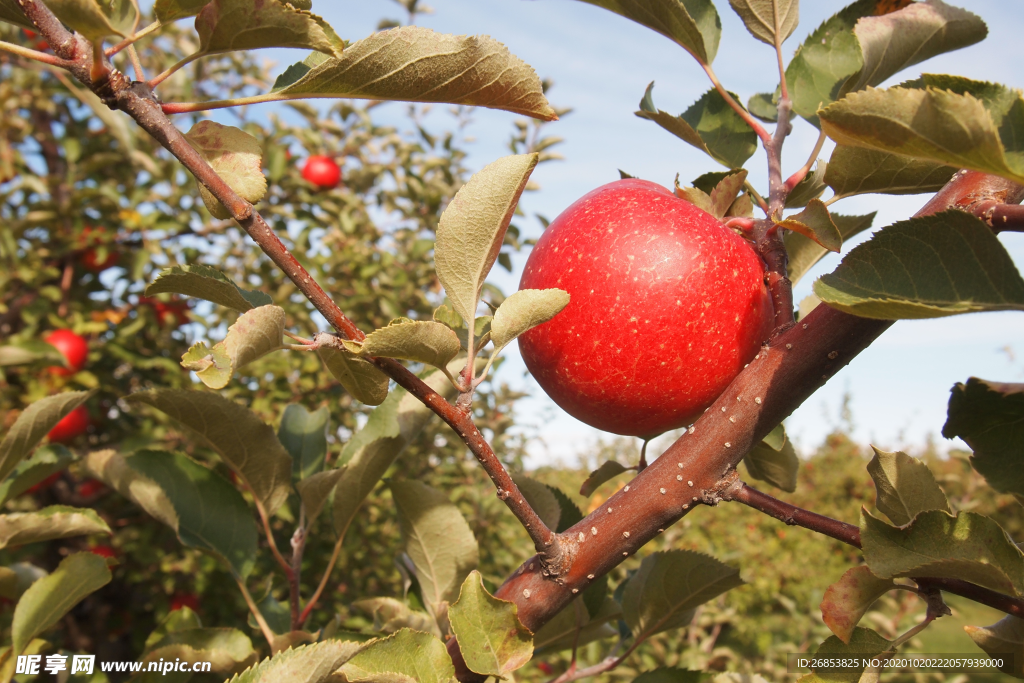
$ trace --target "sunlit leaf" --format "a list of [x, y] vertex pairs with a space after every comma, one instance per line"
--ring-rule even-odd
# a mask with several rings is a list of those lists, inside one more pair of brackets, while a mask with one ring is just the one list
[[[241, 198], [251, 203], [257, 203], [266, 194], [267, 184], [262, 171], [262, 149], [256, 138], [238, 128], [223, 125], [210, 120], [203, 120], [193, 126], [185, 135], [190, 144], [207, 162], [222, 180], [226, 182]], [[230, 211], [197, 179], [197, 186], [206, 207], [214, 217], [221, 219], [232, 218]], [[267, 0], [268, 4], [277, 0]]]
[[391, 634], [406, 628], [432, 634], [440, 638], [441, 634], [434, 619], [427, 613], [411, 609], [405, 602], [392, 598], [378, 597], [359, 600], [352, 603], [352, 607], [363, 611], [373, 617], [373, 630], [384, 633]]
[[924, 161], [884, 151], [843, 145], [837, 145], [833, 151], [824, 176], [824, 182], [833, 189], [837, 196], [844, 197], [867, 193], [895, 194], [893, 195], [937, 192], [956, 174], [957, 168], [930, 161]]
[[[404, 629], [388, 637], [368, 642], [362, 650], [341, 668], [341, 672], [349, 682], [374, 682], [411, 681], [417, 683], [454, 683], [456, 679], [453, 665], [444, 644], [431, 634]], [[237, 680], [237, 683], [250, 683]]]
[[824, 203], [817, 199], [810, 199], [803, 211], [788, 217], [779, 222], [780, 226], [798, 233], [812, 240], [829, 251], [839, 252], [842, 245], [842, 238], [838, 228], [832, 220], [829, 212]]
[[315, 97], [438, 102], [502, 109], [544, 120], [556, 120], [557, 116], [544, 96], [540, 80], [532, 68], [510, 52], [503, 44], [486, 36], [456, 36], [438, 33], [423, 27], [407, 26], [376, 33], [347, 47], [340, 58], [323, 60], [316, 58], [288, 71], [298, 80], [279, 82], [271, 93], [245, 100], [255, 102]]
[[388, 395], [389, 377], [371, 362], [348, 351], [327, 346], [321, 346], [316, 351], [329, 371], [355, 399], [367, 405], [374, 406], [380, 405]]
[[1006, 384], [990, 382], [976, 378], [969, 378], [966, 384], [959, 383], [953, 387], [948, 407], [947, 420], [941, 433], [947, 438], [961, 437], [972, 449], [971, 466], [983, 475], [990, 486], [998, 491], [1024, 497], [1024, 428], [1024, 384]]
[[537, 163], [537, 153], [502, 157], [477, 173], [459, 190], [442, 215], [438, 224], [435, 248], [435, 265], [438, 276], [454, 308], [465, 321], [474, 321], [482, 287], [502, 245], [507, 228], [528, 180]]
[[307, 11], [299, 9], [282, 0], [264, 0], [257, 2], [250, 0], [212, 0], [198, 14], [195, 24], [200, 40], [200, 50], [210, 53], [267, 48], [303, 48], [315, 50], [337, 57], [342, 54], [344, 42], [322, 18]]
[[519, 622], [516, 603], [498, 599], [489, 594], [483, 585], [480, 573], [474, 570], [466, 578], [462, 585], [458, 600], [449, 608], [449, 616], [452, 629], [459, 642], [459, 648], [468, 668], [475, 673], [503, 678], [509, 673], [525, 665], [533, 655], [532, 633]]
[[[814, 241], [796, 232], [787, 232], [784, 237], [789, 258], [788, 269], [790, 281], [795, 284], [805, 275], [810, 268], [829, 252]], [[834, 213], [830, 213], [831, 220], [838, 228], [844, 242], [856, 235], [870, 228], [876, 214], [874, 212], [861, 216], [846, 216]]]
[[363, 647], [362, 643], [342, 640], [330, 639], [322, 642], [289, 649], [263, 660], [257, 665], [230, 679], [230, 683], [327, 683], [335, 679], [334, 672]]
[[915, 577], [955, 578], [972, 582], [1000, 592], [1016, 595], [1024, 594], [1024, 555], [995, 521], [977, 513], [962, 511], [955, 516], [940, 510], [921, 512], [908, 526], [899, 528], [888, 525], [862, 509], [861, 533], [865, 560], [872, 573], [881, 578]]
[[128, 465], [125, 457], [111, 449], [89, 453], [80, 463], [91, 476], [102, 481], [122, 495], [135, 503], [154, 518], [174, 529], [178, 529], [178, 517], [174, 507], [163, 488], [159, 484]]
[[272, 514], [283, 504], [291, 489], [291, 457], [278, 440], [271, 427], [260, 420], [258, 416], [247, 408], [213, 392], [172, 389], [161, 389], [129, 395], [125, 400], [153, 406], [201, 435], [244, 480], [264, 506], [268, 514]]
[[75, 460], [75, 456], [63, 446], [59, 444], [52, 444], [37, 449], [30, 457], [22, 461], [0, 485], [0, 505], [18, 496], [50, 476], [67, 468], [69, 464]]
[[55, 624], [85, 597], [110, 582], [112, 576], [104, 558], [89, 552], [80, 552], [67, 556], [52, 573], [36, 581], [25, 591], [15, 608], [11, 627], [12, 649], [14, 653], [21, 653], [29, 642]]
[[86, 401], [95, 392], [91, 391], [78, 391], [61, 393], [38, 400], [29, 405], [17, 418], [0, 443], [0, 480], [6, 478], [60, 420]]
[[530, 329], [546, 322], [559, 313], [569, 302], [569, 294], [562, 289], [528, 290], [517, 291], [504, 300], [495, 313], [491, 323], [491, 339], [494, 344], [494, 353], [498, 353], [510, 342]]
[[328, 406], [324, 405], [312, 412], [300, 403], [289, 403], [283, 411], [277, 435], [279, 440], [291, 456], [293, 465], [293, 480], [299, 481], [323, 470], [327, 449], [327, 433], [329, 428], [330, 414]]
[[896, 584], [890, 579], [881, 579], [872, 574], [867, 566], [858, 566], [847, 570], [839, 580], [828, 587], [820, 606], [823, 620], [832, 632], [845, 643], [850, 643], [854, 630], [862, 617], [881, 596], [894, 589]]
[[167, 634], [153, 645], [141, 659], [141, 662], [180, 661], [192, 664], [200, 662], [209, 662], [213, 673], [225, 676], [240, 672], [257, 661], [257, 653], [253, 648], [250, 638], [235, 628], [192, 628], [173, 631]]
[[211, 348], [202, 342], [195, 343], [182, 357], [181, 366], [194, 372], [205, 385], [213, 389], [224, 388], [238, 369], [282, 347], [286, 313], [283, 308], [272, 305], [258, 307], [243, 313], [229, 329], [226, 338]]
[[908, 524], [921, 512], [931, 510], [941, 510], [951, 512], [947, 499], [928, 467], [918, 459], [901, 452], [886, 452], [873, 447], [874, 455], [867, 468], [877, 488], [876, 507], [896, 525], [901, 526]]
[[1008, 614], [1002, 619], [989, 627], [964, 626], [965, 631], [975, 643], [979, 647], [991, 657], [1002, 660], [1002, 666], [998, 666], [999, 670], [1016, 678], [1024, 678], [1024, 620]]
[[713, 61], [717, 52], [721, 31], [720, 19], [711, 0], [664, 0], [657, 2], [642, 0], [581, 0], [628, 18], [669, 38], [684, 48], [700, 61], [708, 65]]
[[674, 550], [655, 553], [644, 558], [638, 570], [626, 583], [622, 601], [623, 618], [636, 637], [645, 637], [687, 624], [698, 606], [743, 583], [739, 576], [739, 571], [707, 555], [687, 550]]
[[348, 341], [343, 342], [348, 351], [361, 356], [397, 358], [422, 363], [444, 369], [460, 351], [461, 345], [457, 335], [448, 327], [438, 322], [402, 320], [393, 322], [386, 327], [372, 331], [362, 342]]
[[742, 189], [747, 176], [747, 170], [742, 170], [728, 175], [718, 182], [709, 195], [712, 205], [712, 215], [721, 220], [726, 214], [735, 201], [738, 194]]
[[181, 454], [158, 451], [141, 451], [125, 459], [127, 465], [159, 485], [175, 510], [178, 522], [175, 528], [181, 541], [186, 545], [211, 551], [223, 557], [237, 576], [244, 578], [250, 574], [255, 564], [257, 532], [252, 513], [241, 494], [224, 478]]
[[814, 293], [832, 307], [859, 316], [885, 319], [928, 318], [978, 311], [1001, 310], [1024, 310], [1024, 283], [1011, 258], [990, 228], [980, 220], [962, 211], [952, 210], [938, 214], [902, 221], [875, 233], [872, 239], [855, 247], [833, 273], [824, 276], [814, 284]]
[[0, 515], [0, 548], [85, 535], [102, 534], [111, 535], [112, 531], [94, 510], [61, 505], [52, 505], [33, 512], [19, 512]]
[[451, 603], [458, 595], [462, 582], [478, 564], [478, 546], [471, 530], [456, 506], [450, 502], [445, 494], [418, 481], [391, 481], [390, 488], [394, 499], [406, 552], [413, 561], [424, 601], [434, 617], [444, 614], [445, 603]]
[[26, 364], [36, 362], [47, 361], [53, 365], [61, 365], [66, 366], [66, 359], [53, 345], [41, 340], [24, 340], [24, 341], [12, 343], [8, 345], [0, 346], [0, 367]]
[[773, 47], [776, 45], [776, 38], [780, 44], [788, 38], [799, 23], [799, 0], [729, 0], [731, 7], [742, 18], [747, 29], [755, 38]]
[[91, 41], [96, 41], [112, 35], [125, 36], [129, 34], [138, 17], [136, 5], [129, 0], [47, 0], [46, 5], [65, 25], [73, 29]]
[[163, 23], [169, 23], [176, 20], [198, 14], [211, 0], [156, 0], [153, 6], [153, 11], [156, 17]]
[[562, 510], [558, 499], [550, 487], [532, 478], [520, 474], [512, 476], [523, 497], [549, 529], [556, 529], [559, 525]]
[[652, 96], [653, 82], [648, 87], [635, 115], [652, 121], [689, 144], [703, 151], [720, 163], [729, 168], [740, 168], [757, 149], [757, 136], [744, 120], [734, 111], [716, 89], [711, 89], [679, 116], [673, 116], [655, 107]]
[[205, 265], [196, 265], [176, 266], [162, 270], [154, 282], [147, 286], [145, 294], [151, 296], [161, 293], [176, 293], [207, 300], [244, 313], [253, 308], [273, 303], [270, 297], [262, 292], [245, 290], [239, 287], [220, 271]]

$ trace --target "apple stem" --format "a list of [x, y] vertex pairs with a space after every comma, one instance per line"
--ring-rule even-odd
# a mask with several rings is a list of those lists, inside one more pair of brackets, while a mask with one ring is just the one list
[[638, 473], [642, 471], [647, 468], [648, 464], [646, 458], [646, 452], [650, 439], [644, 439], [641, 448], [639, 460], [636, 469]]

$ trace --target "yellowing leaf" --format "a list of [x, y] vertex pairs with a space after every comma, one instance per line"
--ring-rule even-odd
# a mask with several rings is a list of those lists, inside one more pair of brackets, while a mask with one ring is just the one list
[[994, 658], [1001, 659], [1003, 663], [999, 670], [1016, 678], [1024, 678], [1024, 620], [1010, 614], [994, 624], [987, 627], [965, 626], [964, 629], [977, 646]]
[[438, 225], [435, 248], [435, 263], [438, 276], [455, 310], [467, 321], [474, 321], [480, 294], [485, 279], [496, 259], [510, 221], [531, 173], [537, 164], [537, 153], [504, 157], [490, 164], [472, 177], [457, 193], [443, 213]]
[[432, 321], [395, 321], [386, 327], [373, 331], [361, 342], [344, 341], [344, 345], [350, 352], [363, 356], [397, 358], [444, 368], [459, 352], [461, 347], [457, 334], [445, 325]]
[[947, 499], [927, 466], [919, 460], [901, 452], [885, 452], [873, 447], [874, 456], [867, 467], [877, 489], [876, 507], [882, 512], [897, 526], [903, 526], [909, 523], [921, 512], [932, 510], [940, 510], [951, 513]]
[[324, 683], [333, 678], [332, 674], [364, 647], [362, 643], [332, 639], [317, 643], [291, 648], [263, 660], [256, 665], [230, 679], [230, 683]]
[[459, 648], [469, 670], [482, 675], [490, 675], [502, 678], [527, 663], [533, 655], [532, 633], [519, 622], [515, 603], [499, 599], [489, 594], [483, 585], [481, 575], [475, 570], [466, 577], [462, 585], [459, 598], [448, 610], [452, 628], [459, 642]]
[[316, 50], [336, 57], [341, 55], [344, 43], [323, 19], [307, 11], [299, 9], [282, 0], [264, 0], [257, 2], [250, 0], [213, 0], [202, 8], [195, 21], [195, 26], [200, 38], [201, 51], [209, 53], [277, 47], [282, 48], [303, 48]]
[[11, 631], [13, 654], [21, 653], [29, 642], [55, 624], [85, 597], [110, 582], [112, 577], [105, 558], [89, 552], [79, 552], [64, 558], [54, 572], [37, 580], [25, 591], [15, 608]]
[[717, 218], [722, 219], [733, 205], [738, 194], [742, 189], [747, 176], [747, 170], [741, 169], [740, 171], [726, 175], [722, 180], [718, 182], [710, 194], [712, 209], [711, 213]]
[[896, 585], [891, 579], [882, 579], [873, 575], [866, 565], [848, 569], [839, 580], [827, 588], [820, 607], [824, 622], [836, 636], [845, 643], [849, 643], [857, 624], [874, 602], [887, 592], [894, 589]]
[[775, 47], [776, 41], [780, 44], [786, 40], [799, 23], [799, 0], [730, 0], [730, 4], [734, 11], [742, 18], [747, 29], [757, 39], [771, 46]]
[[569, 302], [569, 294], [562, 289], [547, 289], [545, 290], [521, 290], [514, 293], [504, 300], [495, 313], [491, 322], [491, 339], [494, 344], [494, 354], [498, 353], [510, 342], [530, 329], [546, 322], [559, 313]]
[[232, 375], [232, 360], [221, 343], [211, 348], [205, 342], [199, 341], [192, 345], [182, 357], [181, 364], [185, 369], [195, 372], [201, 381], [207, 386], [214, 389], [221, 389], [229, 383]]
[[35, 511], [0, 515], [0, 548], [12, 545], [20, 545], [76, 536], [98, 534], [111, 535], [110, 527], [98, 516], [94, 510], [60, 505], [54, 505]]
[[195, 372], [206, 385], [213, 389], [220, 389], [226, 386], [235, 371], [269, 353], [281, 348], [286, 315], [283, 308], [271, 304], [255, 308], [243, 313], [229, 329], [226, 338], [211, 349], [201, 342], [195, 343], [182, 358], [182, 366]]
[[456, 683], [455, 674], [451, 659], [443, 643], [432, 634], [403, 629], [389, 637], [369, 642], [340, 669], [347, 681], [375, 683]]
[[779, 222], [780, 226], [798, 233], [812, 240], [829, 251], [839, 252], [842, 244], [842, 237], [829, 212], [824, 203], [817, 199], [811, 199], [804, 210]]
[[197, 628], [181, 629], [168, 633], [153, 644], [141, 659], [144, 663], [180, 660], [184, 663], [194, 664], [200, 662], [209, 662], [212, 672], [224, 676], [239, 672], [257, 661], [257, 655], [248, 636], [234, 628]]
[[[237, 128], [220, 124], [213, 121], [205, 120], [193, 126], [185, 136], [193, 148], [200, 153], [221, 178], [243, 199], [251, 203], [257, 202], [264, 196], [267, 186], [262, 170], [262, 150], [256, 138]], [[221, 219], [231, 218], [230, 212], [197, 179], [197, 185], [206, 207], [214, 217]]]

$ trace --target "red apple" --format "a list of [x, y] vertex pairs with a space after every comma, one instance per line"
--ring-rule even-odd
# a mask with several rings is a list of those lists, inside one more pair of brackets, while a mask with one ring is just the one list
[[116, 551], [111, 545], [98, 545], [93, 547], [89, 548], [89, 552], [104, 558], [116, 558]]
[[55, 425], [48, 434], [49, 441], [59, 443], [67, 443], [87, 431], [89, 424], [89, 416], [87, 411], [83, 406], [79, 406], [70, 412]]
[[61, 472], [52, 474], [36, 484], [25, 490], [25, 494], [33, 494], [47, 489], [55, 483], [61, 478]]
[[100, 256], [99, 250], [95, 245], [104, 240], [105, 229], [86, 226], [79, 235], [78, 242], [81, 247], [88, 247], [81, 254], [80, 261], [84, 267], [92, 272], [98, 273], [117, 264], [119, 255], [112, 244], [108, 244], [104, 250], [104, 256]]
[[320, 189], [333, 189], [339, 184], [341, 177], [341, 170], [335, 161], [329, 157], [321, 155], [315, 155], [308, 158], [302, 170], [302, 177]]
[[187, 607], [196, 613], [199, 609], [199, 599], [197, 595], [193, 593], [183, 593], [179, 592], [174, 595], [171, 601], [170, 607], [170, 611], [175, 611], [183, 607]]
[[32, 48], [38, 51], [45, 51], [49, 49], [49, 43], [44, 39], [40, 38], [36, 32], [28, 29], [22, 29], [23, 34], [30, 40], [34, 41]]
[[176, 328], [189, 322], [188, 313], [189, 307], [187, 301], [174, 299], [166, 302], [153, 297], [140, 296], [138, 305], [148, 305], [152, 307], [156, 316], [158, 323], [161, 327], [168, 326]]
[[77, 495], [84, 498], [88, 498], [101, 493], [107, 489], [103, 482], [95, 479], [88, 479], [79, 485], [76, 490]]
[[52, 332], [44, 338], [46, 342], [54, 346], [66, 359], [69, 367], [50, 366], [50, 372], [57, 375], [66, 376], [73, 374], [79, 371], [85, 366], [88, 353], [88, 345], [86, 339], [68, 329], [59, 329]]
[[629, 178], [607, 184], [582, 197], [551, 223], [530, 254], [519, 288], [523, 289], [561, 288], [570, 294], [570, 304], [552, 320], [527, 332], [519, 340], [524, 361], [545, 392], [562, 408], [581, 421], [612, 433], [649, 437], [692, 423], [717, 397], [751, 359], [772, 330], [773, 308], [764, 280], [764, 264], [750, 245], [713, 217], [653, 182]]

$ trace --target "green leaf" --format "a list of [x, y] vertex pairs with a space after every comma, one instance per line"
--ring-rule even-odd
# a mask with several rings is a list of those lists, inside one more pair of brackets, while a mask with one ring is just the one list
[[25, 364], [42, 361], [47, 361], [51, 364], [60, 365], [67, 367], [67, 362], [63, 355], [52, 345], [41, 340], [32, 339], [14, 343], [4, 346], [0, 346], [0, 367]]
[[213, 392], [174, 389], [159, 389], [130, 395], [124, 400], [151, 405], [201, 435], [243, 479], [266, 509], [268, 515], [272, 515], [285, 501], [291, 489], [291, 457], [274, 434], [273, 429], [247, 408]]
[[743, 583], [739, 576], [739, 571], [707, 555], [687, 550], [675, 550], [655, 553], [645, 558], [637, 571], [626, 583], [622, 602], [623, 618], [638, 639], [687, 624], [698, 606]]
[[[891, 643], [872, 630], [857, 627], [847, 644], [834, 636], [830, 637], [817, 648], [816, 656], [825, 659], [844, 659], [860, 662], [874, 658], [890, 649]], [[861, 666], [858, 670], [847, 669], [840, 671], [830, 671], [826, 670], [801, 677], [798, 683], [858, 683], [862, 681], [868, 683], [870, 679], [861, 677], [865, 667]]]
[[754, 478], [768, 483], [787, 492], [795, 492], [800, 461], [791, 443], [787, 439], [777, 449], [763, 441], [755, 446], [743, 459], [749, 475]]
[[174, 507], [163, 488], [157, 483], [131, 467], [123, 456], [116, 451], [108, 449], [89, 453], [81, 462], [85, 470], [93, 477], [102, 481], [128, 499], [132, 501], [156, 519], [174, 529], [178, 529], [178, 517]]
[[939, 81], [939, 87], [931, 87], [926, 79], [921, 82], [927, 87], [898, 87], [853, 93], [830, 105], [820, 112], [822, 126], [827, 135], [839, 144], [871, 148], [953, 166], [999, 175], [1017, 182], [1024, 182], [1024, 122], [1020, 113], [1024, 106], [1019, 93], [997, 86], [960, 79]]
[[1024, 310], [1024, 282], [1005, 249], [989, 227], [980, 220], [962, 211], [952, 210], [938, 214], [902, 221], [875, 233], [871, 240], [857, 246], [847, 255], [836, 270], [815, 282], [814, 293], [832, 307], [858, 316], [885, 319], [909, 319], [938, 317], [968, 312], [998, 310]]
[[7, 567], [0, 569], [0, 596], [15, 601], [36, 581], [48, 575], [46, 571], [27, 562], [18, 562]]
[[208, 550], [224, 558], [235, 575], [243, 579], [249, 575], [254, 567], [257, 548], [257, 530], [250, 510], [241, 494], [226, 479], [181, 454], [161, 451], [141, 451], [125, 459], [128, 466], [160, 485], [174, 509], [178, 520], [175, 529], [181, 542], [188, 546]]
[[177, 20], [198, 14], [211, 0], [156, 0], [153, 7], [154, 13], [157, 19], [166, 24]]
[[606, 461], [600, 465], [598, 469], [591, 472], [580, 488], [580, 495], [587, 497], [591, 496], [598, 487], [625, 472], [636, 468], [625, 466], [615, 461]]
[[583, 519], [582, 511], [579, 508], [562, 490], [556, 487], [548, 486], [549, 490], [553, 493], [559, 504], [560, 510], [560, 514], [556, 532], [561, 533], [570, 528]]
[[817, 199], [824, 191], [827, 186], [824, 180], [826, 176], [828, 164], [818, 158], [813, 169], [795, 186], [786, 199], [785, 208], [797, 208], [805, 206], [813, 199]]
[[315, 50], [336, 57], [340, 57], [345, 43], [322, 18], [282, 0], [263, 0], [257, 3], [252, 0], [213, 0], [200, 11], [194, 24], [200, 39], [200, 51], [207, 53], [272, 48], [302, 48]]
[[1024, 385], [996, 383], [970, 377], [965, 384], [959, 383], [953, 387], [949, 401], [947, 419], [941, 434], [947, 438], [961, 437], [972, 449], [971, 466], [984, 476], [989, 485], [998, 491], [1024, 497], [1024, 434]]
[[588, 3], [606, 9], [629, 19], [663, 35], [677, 43], [702, 63], [709, 64], [713, 62], [717, 51], [721, 32], [721, 21], [711, 0], [664, 0], [657, 2], [641, 0], [581, 0]]
[[459, 354], [461, 347], [457, 334], [442, 323], [431, 321], [412, 321], [405, 319], [398, 319], [387, 326], [373, 331], [361, 342], [345, 340], [343, 344], [348, 351], [361, 356], [397, 358], [444, 368]]
[[21, 10], [17, 0], [0, 0], [0, 21], [11, 23], [31, 30], [37, 30], [37, 28], [24, 14]]
[[291, 456], [293, 465], [293, 481], [299, 481], [323, 470], [327, 451], [327, 433], [329, 429], [330, 411], [325, 404], [315, 411], [311, 412], [300, 403], [289, 403], [283, 412], [277, 435], [279, 440]]
[[788, 440], [788, 438], [783, 424], [780, 424], [769, 432], [769, 433], [762, 441], [763, 444], [769, 447], [773, 450], [778, 451], [782, 450]]
[[962, 512], [955, 516], [940, 510], [921, 512], [908, 526], [897, 528], [886, 524], [862, 510], [861, 529], [864, 557], [873, 574], [881, 578], [915, 577], [955, 578], [969, 581], [1000, 592], [1018, 595], [1024, 594], [1024, 555], [995, 521], [978, 513]]
[[389, 377], [385, 374], [370, 361], [344, 350], [327, 346], [320, 346], [316, 351], [329, 371], [355, 399], [367, 405], [374, 406], [380, 405], [386, 398], [388, 394]]
[[758, 93], [749, 98], [747, 104], [747, 109], [753, 116], [766, 123], [776, 123], [778, 120], [778, 96], [774, 93]]
[[498, 353], [509, 343], [530, 329], [546, 322], [559, 313], [569, 302], [569, 294], [562, 289], [533, 290], [529, 289], [517, 291], [504, 300], [495, 313], [491, 322], [491, 339], [494, 344], [494, 354]]
[[[291, 615], [289, 605], [281, 602], [275, 598], [272, 591], [273, 587], [273, 578], [269, 576], [266, 582], [266, 593], [257, 603], [257, 607], [272, 632], [276, 634], [281, 634], [287, 637], [291, 633], [302, 633], [291, 631]], [[247, 618], [247, 624], [253, 629], [260, 628], [251, 611]], [[280, 650], [276, 641], [272, 646], [272, 650]]]
[[757, 136], [747, 124], [728, 104], [717, 90], [712, 88], [682, 114], [676, 117], [656, 108], [653, 103], [652, 93], [654, 82], [650, 82], [636, 116], [653, 121], [666, 130], [695, 147], [703, 151], [720, 163], [729, 168], [741, 168], [757, 149]]
[[994, 658], [1002, 658], [1003, 664], [999, 670], [1016, 678], [1024, 678], [1024, 620], [1012, 615], [1008, 615], [996, 623], [988, 627], [964, 626], [964, 629], [977, 646]]
[[41, 399], [32, 403], [21, 413], [0, 442], [0, 480], [6, 478], [60, 420], [91, 397], [94, 391], [78, 391], [58, 394]]
[[296, 487], [305, 507], [306, 516], [310, 524], [318, 517], [329, 496], [334, 490], [345, 470], [333, 469], [327, 471], [319, 472], [312, 474], [296, 483]]
[[282, 348], [286, 313], [283, 308], [271, 304], [255, 308], [243, 313], [229, 329], [226, 338], [211, 348], [202, 342], [195, 343], [182, 357], [181, 366], [194, 372], [205, 385], [213, 389], [224, 388], [238, 369], [272, 352]]
[[456, 36], [438, 33], [422, 27], [406, 26], [376, 33], [347, 47], [340, 58], [315, 62], [308, 59], [292, 71], [292, 77], [301, 74], [299, 78], [289, 83], [279, 81], [271, 93], [246, 100], [252, 102], [318, 97], [448, 103], [501, 109], [543, 120], [556, 120], [557, 116], [544, 96], [541, 82], [531, 67], [515, 56], [501, 43], [487, 36]]
[[15, 608], [11, 630], [13, 654], [21, 653], [31, 640], [55, 624], [85, 597], [110, 582], [112, 577], [105, 559], [90, 552], [79, 552], [64, 558], [54, 572], [35, 581], [24, 593]]
[[[789, 257], [788, 271], [791, 282], [795, 285], [828, 251], [812, 240], [798, 233], [789, 232], [785, 234], [784, 239]], [[861, 216], [848, 216], [832, 213], [830, 215], [833, 222], [837, 227], [844, 242], [856, 235], [870, 228], [876, 212]]]
[[[371, 413], [364, 427], [353, 435], [340, 454], [337, 466], [345, 470], [335, 490], [333, 516], [336, 533], [343, 535], [365, 499], [404, 449], [434, 416], [433, 412], [415, 397], [398, 386], [380, 406]], [[420, 375], [426, 384], [447, 399], [452, 399], [457, 392], [442, 372], [432, 369]], [[449, 372], [456, 372], [461, 360], [457, 359], [449, 367]]]
[[455, 309], [466, 322], [475, 320], [477, 306], [484, 281], [492, 266], [502, 245], [507, 228], [531, 173], [537, 164], [538, 155], [534, 153], [504, 157], [490, 164], [476, 174], [459, 190], [442, 215], [438, 225], [435, 247], [435, 264], [438, 277]]
[[812, 240], [829, 251], [839, 252], [842, 245], [842, 237], [829, 212], [824, 203], [817, 199], [810, 199], [804, 210], [779, 222], [780, 226], [798, 233]]
[[483, 586], [481, 574], [474, 570], [466, 578], [462, 585], [458, 600], [449, 608], [449, 615], [452, 629], [459, 642], [459, 648], [468, 668], [475, 673], [503, 678], [509, 673], [523, 666], [533, 657], [533, 646], [532, 633], [522, 625], [518, 618], [515, 603], [495, 598]]
[[672, 667], [661, 667], [651, 671], [645, 672], [633, 679], [632, 683], [698, 683], [703, 680], [704, 675], [702, 671], [697, 671]]
[[452, 308], [447, 305], [442, 305], [433, 311], [433, 320], [443, 324], [453, 330], [458, 330], [466, 328], [465, 322], [459, 314]]
[[843, 93], [878, 85], [904, 69], [940, 54], [963, 48], [981, 41], [987, 36], [987, 27], [979, 17], [963, 9], [947, 5], [940, 0], [931, 0], [927, 2], [915, 2], [897, 11], [877, 16], [868, 16], [860, 19], [853, 30], [861, 49], [863, 65], [859, 73], [850, 78], [843, 86]]
[[[210, 120], [203, 120], [193, 126], [185, 135], [190, 144], [209, 164], [221, 179], [225, 181], [241, 198], [251, 203], [257, 203], [266, 193], [267, 183], [262, 171], [262, 149], [256, 138], [238, 128], [223, 125]], [[197, 186], [206, 207], [215, 218], [230, 219], [232, 214], [197, 178]], [[266, 7], [278, 0], [265, 0]], [[219, 3], [215, 0], [207, 9]]]
[[63, 446], [58, 444], [42, 446], [29, 458], [21, 462], [14, 470], [0, 485], [0, 505], [20, 495], [48, 477], [67, 468], [69, 464], [75, 460], [75, 456]]
[[[418, 683], [452, 683], [456, 682], [454, 667], [443, 643], [431, 634], [404, 629], [386, 638], [371, 641], [356, 655], [341, 668], [341, 672], [350, 682], [411, 681]], [[239, 681], [235, 683], [250, 683]]]
[[443, 616], [447, 604], [455, 599], [466, 576], [478, 566], [478, 546], [471, 530], [457, 507], [450, 502], [445, 494], [418, 481], [392, 481], [389, 485], [396, 505], [405, 550], [413, 562], [425, 605], [435, 618]]
[[538, 515], [548, 528], [554, 529], [558, 527], [562, 511], [560, 503], [551, 487], [524, 475], [513, 475], [513, 479], [523, 497]]
[[945, 495], [927, 466], [919, 460], [901, 452], [886, 452], [873, 447], [874, 456], [866, 467], [876, 486], [876, 507], [897, 526], [903, 526], [911, 522], [921, 512], [932, 510], [941, 510], [952, 513]]
[[201, 628], [201, 621], [197, 614], [187, 606], [183, 606], [178, 609], [169, 612], [159, 623], [146, 639], [144, 653], [148, 651], [168, 634], [179, 631]]
[[868, 567], [862, 565], [847, 570], [838, 582], [831, 584], [826, 590], [820, 608], [824, 622], [835, 635], [844, 643], [850, 643], [857, 624], [863, 616], [880, 597], [889, 591], [895, 589], [896, 585], [891, 579], [881, 579], [872, 574]]
[[[575, 646], [581, 647], [589, 643], [618, 635], [618, 630], [609, 623], [621, 618], [621, 609], [618, 603], [610, 597], [604, 596], [594, 613], [590, 614], [589, 610], [578, 602], [584, 599], [589, 588], [584, 590], [584, 595], [577, 598], [539, 629], [533, 639], [535, 652], [549, 652], [569, 649]], [[607, 581], [602, 584], [607, 588]]]
[[288, 649], [272, 657], [266, 658], [256, 665], [230, 679], [230, 683], [325, 683], [336, 680], [333, 673], [362, 648], [363, 643], [331, 639], [322, 642]]
[[779, 46], [788, 38], [799, 23], [799, 0], [729, 0], [731, 7], [742, 19], [749, 32], [756, 38], [774, 48], [777, 40]]
[[213, 673], [225, 676], [237, 673], [253, 665], [257, 659], [257, 655], [248, 636], [235, 628], [193, 628], [170, 632], [157, 642], [152, 647], [141, 659], [142, 663], [179, 660], [192, 664], [199, 662], [209, 662]]
[[724, 217], [734, 203], [743, 186], [747, 176], [747, 171], [742, 169], [740, 171], [728, 175], [716, 184], [715, 188], [711, 191], [709, 196], [712, 206], [711, 214], [720, 219]]
[[94, 510], [60, 505], [52, 505], [37, 511], [15, 513], [0, 515], [0, 548], [84, 535], [101, 534], [111, 535], [112, 531]]
[[956, 174], [957, 168], [930, 161], [924, 161], [884, 151], [844, 145], [837, 145], [833, 151], [824, 176], [824, 181], [840, 198], [867, 193], [876, 193], [900, 195], [937, 192]]
[[130, 33], [137, 18], [137, 6], [129, 0], [47, 0], [46, 5], [64, 24], [81, 34], [90, 41], [98, 41], [111, 35], [126, 36]]
[[262, 292], [245, 290], [239, 287], [220, 271], [205, 265], [197, 265], [176, 266], [162, 270], [154, 282], [145, 289], [145, 296], [153, 296], [160, 293], [175, 293], [203, 299], [244, 313], [256, 307], [272, 304], [272, 299]]
[[352, 607], [363, 611], [373, 617], [373, 630], [389, 634], [399, 631], [405, 628], [430, 633], [438, 637], [442, 636], [436, 622], [431, 616], [423, 612], [410, 609], [404, 602], [393, 598], [380, 597], [359, 600], [352, 603]]

